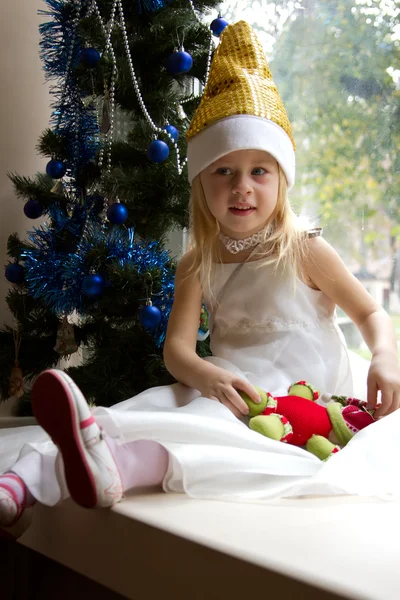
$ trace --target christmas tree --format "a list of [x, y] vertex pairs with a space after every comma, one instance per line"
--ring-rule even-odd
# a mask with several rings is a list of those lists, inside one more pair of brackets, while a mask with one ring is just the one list
[[[41, 220], [28, 232], [26, 241], [13, 234], [8, 239], [9, 262], [4, 273], [11, 285], [6, 301], [15, 319], [15, 326], [0, 329], [1, 397], [20, 396], [20, 414], [29, 414], [29, 383], [44, 369], [57, 366], [60, 360], [85, 347], [85, 361], [67, 370], [86, 395], [98, 405], [110, 406], [147, 388], [173, 381], [162, 362], [162, 350], [173, 294], [175, 260], [165, 248], [168, 232], [187, 227], [189, 191], [185, 164], [186, 146], [184, 135], [207, 79], [214, 44], [227, 22], [219, 16], [212, 21], [211, 28], [203, 22], [217, 2], [181, 0], [46, 0], [48, 21], [41, 26], [41, 56], [47, 76], [53, 81], [54, 104], [50, 126], [41, 136], [37, 148], [48, 160], [45, 172], [29, 178], [15, 173], [9, 174], [27, 217]], [[209, 353], [204, 337], [206, 317], [199, 314], [199, 354]]]

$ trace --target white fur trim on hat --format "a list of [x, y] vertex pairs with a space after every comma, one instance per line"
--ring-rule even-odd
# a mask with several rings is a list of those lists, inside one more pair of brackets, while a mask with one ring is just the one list
[[295, 178], [295, 153], [291, 140], [284, 130], [277, 124], [265, 118], [251, 115], [235, 115], [218, 121], [197, 134], [189, 140], [187, 153], [188, 163], [188, 176], [190, 184], [199, 173], [221, 157], [233, 151], [250, 149], [266, 151], [272, 155], [280, 165], [285, 174], [290, 189], [293, 185]]

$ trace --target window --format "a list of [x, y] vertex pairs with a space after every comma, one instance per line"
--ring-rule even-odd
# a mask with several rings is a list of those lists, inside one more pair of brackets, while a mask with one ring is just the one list
[[[399, 47], [400, 43], [399, 4], [391, 0], [305, 0], [270, 3], [265, 0], [251, 3], [227, 0], [222, 6], [222, 14], [230, 23], [244, 18], [258, 31], [268, 57], [273, 75], [292, 123], [297, 147], [297, 181], [290, 197], [298, 211], [311, 218], [316, 218], [324, 228], [324, 236], [337, 250], [350, 268], [372, 295], [392, 316], [400, 339], [400, 268], [398, 264], [400, 227], [400, 77]], [[349, 346], [363, 356], [370, 357], [370, 353], [355, 328], [344, 313], [339, 310], [339, 320]]]

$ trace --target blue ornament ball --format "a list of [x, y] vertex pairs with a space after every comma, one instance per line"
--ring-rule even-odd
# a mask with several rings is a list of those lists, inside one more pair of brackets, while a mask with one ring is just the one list
[[166, 68], [168, 72], [172, 75], [177, 75], [182, 74], [188, 72], [192, 68], [193, 62], [192, 56], [188, 53], [184, 51], [179, 51], [171, 54], [167, 59]]
[[146, 154], [149, 160], [155, 163], [162, 163], [168, 158], [169, 154], [169, 149], [168, 145], [164, 142], [160, 140], [155, 140], [148, 146]]
[[98, 274], [88, 274], [84, 279], [82, 285], [82, 290], [85, 295], [92, 298], [97, 296], [101, 294], [104, 288], [105, 283], [102, 276]]
[[128, 210], [125, 205], [118, 202], [115, 202], [108, 207], [107, 212], [107, 216], [110, 222], [114, 224], [123, 224], [128, 217]]
[[25, 204], [23, 209], [26, 216], [31, 219], [36, 219], [40, 217], [43, 213], [42, 208], [38, 200], [31, 198]]
[[54, 159], [52, 159], [47, 163], [46, 167], [46, 171], [47, 175], [53, 179], [60, 179], [65, 175], [66, 171], [66, 165], [62, 161]]
[[227, 25], [229, 25], [228, 21], [219, 16], [218, 18], [214, 19], [211, 23], [210, 28], [215, 36], [218, 38]]
[[179, 138], [179, 132], [177, 128], [172, 125], [166, 125], [166, 126], [162, 128], [169, 133], [176, 143]]
[[95, 68], [100, 60], [101, 57], [99, 52], [94, 48], [84, 48], [81, 53], [80, 59], [83, 65], [88, 68], [91, 69]]
[[157, 307], [152, 305], [153, 306], [146, 306], [142, 308], [139, 312], [139, 320], [142, 325], [147, 329], [153, 329], [159, 325], [161, 321], [161, 311]]
[[23, 281], [24, 277], [24, 270], [22, 266], [17, 263], [11, 263], [6, 266], [5, 271], [5, 276], [7, 280], [11, 283], [20, 283]]

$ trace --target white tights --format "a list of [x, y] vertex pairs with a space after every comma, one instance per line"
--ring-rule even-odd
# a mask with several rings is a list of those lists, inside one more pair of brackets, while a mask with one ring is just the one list
[[148, 440], [139, 440], [118, 445], [112, 438], [105, 438], [112, 453], [119, 470], [121, 477], [124, 491], [134, 488], [140, 487], [161, 485], [168, 467], [168, 453], [162, 445], [157, 442]]

